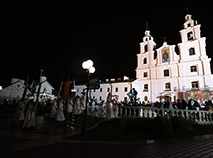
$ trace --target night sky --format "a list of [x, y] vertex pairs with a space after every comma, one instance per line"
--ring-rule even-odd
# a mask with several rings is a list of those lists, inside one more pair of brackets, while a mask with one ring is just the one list
[[[201, 26], [201, 35], [207, 38], [207, 56], [213, 57], [212, 51], [213, 49], [213, 30], [212, 23], [213, 18], [211, 1], [187, 1], [183, 2], [179, 1], [157, 1], [139, 1], [120, 1], [120, 3], [99, 1], [95, 2], [90, 1], [86, 2], [82, 1], [67, 1], [67, 3], [58, 3], [39, 1], [30, 1], [26, 3], [18, 2], [11, 4], [2, 4], [1, 8], [0, 47], [1, 51], [0, 72], [0, 85], [5, 86], [9, 84], [12, 77], [25, 79], [28, 73], [31, 81], [39, 78], [40, 68], [44, 69], [44, 74], [55, 89], [59, 89], [60, 83], [62, 79], [67, 80], [69, 75], [71, 79], [75, 79], [77, 83], [86, 81], [86, 73], [81, 67], [82, 62], [88, 59], [93, 60], [96, 71], [93, 77], [98, 77], [103, 80], [107, 78], [117, 78], [127, 76], [131, 78], [135, 78], [135, 71], [137, 64], [137, 60], [136, 56], [139, 52], [139, 44], [143, 38], [146, 26], [146, 21], [149, 21], [149, 28], [158, 48], [162, 46], [164, 36], [166, 39], [167, 43], [172, 45], [180, 43], [180, 36], [179, 32], [182, 28], [186, 11], [185, 6], [188, 5], [189, 11], [193, 19], [198, 21]], [[210, 64], [213, 65], [213, 60]]]

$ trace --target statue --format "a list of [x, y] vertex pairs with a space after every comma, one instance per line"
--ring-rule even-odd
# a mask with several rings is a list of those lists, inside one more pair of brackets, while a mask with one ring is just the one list
[[132, 88], [128, 94], [127, 94], [134, 105], [136, 105], [137, 96], [138, 92], [134, 89], [136, 88]]

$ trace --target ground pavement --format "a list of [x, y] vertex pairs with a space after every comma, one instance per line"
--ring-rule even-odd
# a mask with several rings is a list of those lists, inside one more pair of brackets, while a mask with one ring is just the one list
[[41, 116], [36, 118], [36, 127], [33, 131], [27, 130], [22, 130], [21, 128], [17, 128], [12, 130], [10, 128], [10, 124], [11, 119], [0, 119], [0, 158], [15, 157], [19, 156], [22, 157], [38, 158], [50, 156], [60, 158], [58, 157], [68, 156], [73, 157], [75, 156], [81, 158], [81, 157], [106, 158], [118, 157], [145, 158], [162, 158], [166, 157], [170, 158], [177, 157], [183, 158], [187, 157], [198, 158], [196, 157], [205, 158], [213, 158], [213, 135], [209, 135], [199, 136], [187, 139], [181, 140], [183, 139], [175, 140], [177, 139], [156, 141], [154, 140], [119, 142], [120, 141], [106, 141], [102, 142], [98, 141], [80, 141], [65, 139], [63, 139], [67, 137], [78, 133], [78, 131], [72, 130], [68, 128], [63, 124], [55, 124], [55, 122], [45, 118]]

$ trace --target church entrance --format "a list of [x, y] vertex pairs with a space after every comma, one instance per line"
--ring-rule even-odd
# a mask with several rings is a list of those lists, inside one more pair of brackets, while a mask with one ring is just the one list
[[169, 102], [173, 101], [174, 97], [173, 99], [174, 96], [172, 92], [161, 92], [163, 93], [159, 93], [161, 94], [160, 98], [161, 99], [159, 100], [164, 102], [171, 101]]
[[164, 102], [171, 101], [171, 97], [169, 96], [164, 96], [163, 99], [164, 97]]

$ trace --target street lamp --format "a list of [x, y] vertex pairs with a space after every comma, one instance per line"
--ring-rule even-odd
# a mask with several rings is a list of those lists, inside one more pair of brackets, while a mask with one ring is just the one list
[[86, 98], [85, 108], [84, 113], [84, 117], [82, 131], [82, 133], [84, 136], [86, 123], [87, 110], [88, 97], [88, 93], [90, 85], [89, 86], [90, 80], [90, 74], [94, 73], [95, 72], [95, 68], [93, 66], [93, 61], [91, 60], [86, 60], [88, 61], [84, 61], [82, 64], [83, 70], [84, 68], [87, 72], [88, 76], [87, 80], [88, 78], [87, 83]]
[[92, 73], [96, 72], [95, 71], [95, 68], [93, 66], [93, 61], [91, 60], [86, 60], [88, 61], [84, 61], [82, 64], [83, 69], [86, 69], [90, 75], [91, 72]]

